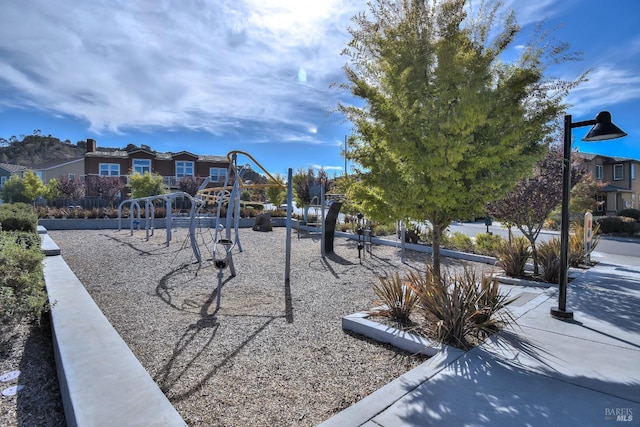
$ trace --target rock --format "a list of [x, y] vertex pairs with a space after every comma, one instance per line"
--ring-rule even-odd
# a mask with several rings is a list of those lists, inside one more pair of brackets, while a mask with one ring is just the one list
[[271, 213], [263, 213], [255, 216], [255, 223], [253, 227], [253, 231], [258, 231], [267, 232], [272, 231], [271, 217]]

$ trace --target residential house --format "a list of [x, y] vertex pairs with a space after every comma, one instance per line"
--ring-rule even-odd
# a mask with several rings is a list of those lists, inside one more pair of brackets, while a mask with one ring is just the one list
[[597, 182], [603, 184], [601, 191], [597, 196], [598, 200], [601, 204], [593, 214], [610, 215], [616, 215], [619, 211], [629, 208], [640, 209], [640, 179], [637, 178], [636, 174], [640, 169], [640, 160], [620, 157], [613, 157], [596, 154], [577, 152], [572, 156], [582, 159], [586, 168], [590, 172]]
[[157, 173], [163, 177], [165, 183], [170, 191], [179, 191], [179, 185], [181, 178], [191, 176], [200, 182], [207, 178], [211, 179], [207, 187], [215, 187], [223, 185], [226, 177], [229, 164], [227, 157], [210, 155], [197, 155], [186, 151], [162, 153], [153, 151], [147, 146], [129, 151], [124, 150], [104, 151], [98, 151], [95, 140], [87, 139], [87, 150], [84, 160], [85, 173], [87, 177], [94, 176], [106, 176], [119, 177], [124, 185], [128, 175], [134, 172], [145, 173]]
[[80, 157], [80, 158], [50, 161], [39, 165], [35, 165], [30, 168], [41, 178], [43, 183], [47, 184], [52, 179], [60, 180], [61, 177], [65, 177], [70, 180], [77, 179], [83, 179], [85, 172], [85, 164], [84, 157]]
[[0, 188], [2, 188], [7, 180], [9, 180], [12, 175], [16, 175], [23, 179], [25, 173], [28, 168], [21, 166], [12, 164], [4, 163], [0, 163]]

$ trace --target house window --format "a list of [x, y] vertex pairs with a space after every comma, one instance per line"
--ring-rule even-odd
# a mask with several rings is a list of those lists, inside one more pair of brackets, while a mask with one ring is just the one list
[[215, 182], [222, 182], [224, 181], [227, 174], [227, 169], [223, 168], [212, 168], [214, 167], [210, 168], [210, 181]]
[[7, 180], [7, 176], [0, 176], [0, 188], [2, 188]]
[[73, 173], [69, 173], [68, 176], [68, 180], [70, 181], [74, 181], [75, 179], [75, 174]]
[[176, 161], [176, 177], [181, 178], [179, 177], [190, 176], [194, 176], [194, 162], [192, 161]]
[[623, 180], [624, 178], [623, 168], [623, 164], [615, 164], [613, 168], [613, 179], [617, 181], [619, 180]]
[[633, 180], [635, 180], [635, 163], [631, 163], [630, 166], [630, 178]]
[[631, 208], [634, 209], [635, 209], [636, 205], [636, 197], [635, 193], [631, 193]]
[[602, 180], [603, 178], [603, 165], [596, 165], [595, 168], [595, 178], [598, 180]]
[[107, 163], [100, 163], [99, 166], [99, 175], [102, 176], [119, 176], [120, 174], [120, 166], [119, 164]]
[[149, 159], [133, 159], [133, 171], [138, 173], [142, 175], [146, 172], [151, 174], [151, 160]]

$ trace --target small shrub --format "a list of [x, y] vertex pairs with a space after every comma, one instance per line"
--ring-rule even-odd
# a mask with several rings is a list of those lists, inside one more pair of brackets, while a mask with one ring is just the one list
[[462, 252], [473, 253], [475, 249], [474, 241], [467, 235], [463, 233], [459, 232], [454, 232], [450, 238], [450, 246], [451, 248]]
[[542, 269], [541, 277], [545, 282], [552, 283], [559, 283], [560, 267], [560, 256], [561, 244], [560, 239], [555, 237], [546, 242], [542, 242], [537, 245], [538, 258], [539, 264]]
[[640, 210], [636, 209], [632, 209], [631, 208], [627, 209], [624, 209], [619, 212], [618, 211], [618, 216], [632, 218], [636, 220], [636, 221], [640, 221]]
[[165, 218], [166, 216], [166, 208], [161, 206], [155, 206], [154, 209], [154, 218]]
[[40, 248], [40, 239], [36, 232], [10, 232], [2, 231], [0, 235], [0, 322], [5, 325], [18, 323], [22, 318], [27, 317], [39, 318], [41, 314], [47, 307], [47, 296], [44, 285], [44, 277], [42, 263], [44, 257]]
[[379, 308], [371, 314], [384, 315], [399, 323], [406, 324], [410, 323], [410, 317], [418, 303], [418, 298], [415, 292], [404, 281], [397, 272], [389, 277], [378, 276], [379, 282], [372, 287], [378, 299], [374, 303]]
[[242, 201], [240, 202], [241, 208], [252, 208], [259, 211], [263, 211], [264, 209], [264, 203], [253, 201]]
[[371, 227], [372, 233], [372, 235], [379, 236], [383, 236], [394, 235], [396, 231], [396, 229], [395, 224], [372, 223]]
[[481, 254], [495, 257], [501, 245], [503, 244], [504, 240], [502, 237], [496, 234], [481, 233], [475, 236], [475, 243], [476, 251]]
[[595, 223], [600, 226], [600, 232], [604, 234], [633, 234], [636, 230], [636, 222], [633, 218], [618, 216], [606, 216], [599, 218], [595, 219]]
[[96, 219], [101, 217], [102, 213], [101, 209], [97, 208], [93, 208], [89, 210], [87, 214], [87, 218], [92, 219]]
[[517, 236], [512, 238], [511, 242], [506, 241], [500, 246], [496, 255], [498, 261], [497, 265], [504, 270], [507, 275], [511, 277], [523, 277], [526, 265], [531, 254], [531, 249], [529, 241], [524, 236]]
[[[433, 245], [433, 229], [428, 227], [425, 232], [421, 234], [421, 238], [424, 240], [427, 245]], [[443, 232], [441, 236], [440, 245], [443, 248], [448, 248], [452, 247], [451, 240], [451, 236], [447, 232]]]
[[9, 204], [0, 204], [0, 225], [2, 230], [7, 231], [13, 231], [36, 232], [38, 218], [32, 206], [25, 203], [13, 203]]
[[558, 221], [556, 219], [552, 218], [548, 218], [544, 221], [543, 228], [549, 230], [560, 230], [560, 226]]

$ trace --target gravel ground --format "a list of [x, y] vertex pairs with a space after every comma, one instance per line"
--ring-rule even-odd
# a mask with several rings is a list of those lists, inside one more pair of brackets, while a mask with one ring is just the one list
[[18, 386], [24, 387], [14, 395], [2, 395], [0, 402], [0, 426], [27, 426], [32, 427], [39, 426], [56, 427], [65, 426], [65, 419], [58, 385], [53, 353], [49, 318], [46, 314], [40, 322], [25, 320], [10, 330], [6, 328], [2, 329], [0, 341], [0, 376], [5, 379], [4, 375], [19, 371], [19, 376], [6, 381], [0, 381], [0, 387], [2, 391]]
[[[341, 328], [341, 316], [370, 308], [374, 296], [370, 286], [377, 281], [376, 276], [410, 268], [423, 270], [427, 255], [409, 252], [406, 265], [400, 264], [398, 248], [374, 246], [372, 257], [367, 256], [360, 265], [355, 242], [340, 238], [335, 239], [335, 253], [322, 260], [319, 240], [311, 237], [299, 238], [293, 231], [290, 289], [284, 289], [285, 228], [277, 228], [265, 234], [242, 228], [238, 238], [244, 252], [235, 249], [233, 255], [237, 276], [231, 279], [225, 269], [221, 308], [216, 310], [217, 273], [209, 253], [213, 236], [209, 230], [198, 230], [198, 237], [204, 261], [197, 265], [185, 229], [174, 230], [171, 245], [165, 246], [166, 231], [159, 230], [146, 242], [144, 232], [106, 230], [86, 231], [49, 231], [50, 236], [61, 248], [63, 257], [116, 329], [188, 424], [194, 426], [313, 426], [354, 403], [426, 359], [344, 332]], [[444, 264], [453, 269], [472, 264], [462, 261], [445, 259]]]

